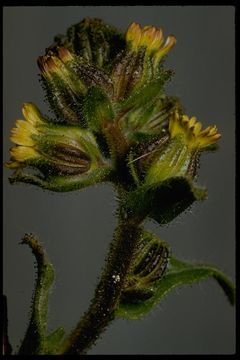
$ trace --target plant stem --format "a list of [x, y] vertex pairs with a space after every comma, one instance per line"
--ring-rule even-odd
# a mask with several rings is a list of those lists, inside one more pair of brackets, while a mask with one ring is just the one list
[[[122, 212], [120, 204], [119, 215], [119, 222], [114, 234], [113, 240], [110, 247], [105, 267], [99, 283], [95, 291], [95, 295], [88, 310], [84, 315], [76, 327], [64, 343], [60, 354], [77, 355], [84, 354], [92, 346], [106, 327], [114, 318], [114, 312], [118, 305], [126, 277], [136, 248], [142, 231], [139, 220]], [[119, 191], [120, 197], [123, 191]]]

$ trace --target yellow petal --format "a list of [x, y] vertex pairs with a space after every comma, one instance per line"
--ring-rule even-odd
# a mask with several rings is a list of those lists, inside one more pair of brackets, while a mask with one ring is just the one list
[[34, 134], [37, 134], [37, 132], [32, 123], [22, 120], [17, 120], [16, 123], [16, 127], [11, 130], [11, 135], [10, 137], [11, 141], [18, 145], [31, 146], [33, 146], [35, 143], [31, 136]]
[[131, 43], [132, 48], [135, 50], [136, 50], [139, 44], [141, 37], [141, 26], [137, 23], [132, 23], [129, 27], [126, 34], [126, 41]]
[[176, 43], [176, 39], [175, 36], [171, 35], [167, 37], [167, 39], [164, 46], [157, 51], [155, 55], [154, 66], [156, 66], [162, 58], [163, 57], [165, 56]]
[[169, 123], [169, 129], [170, 137], [173, 138], [180, 135], [182, 139], [189, 148], [204, 148], [216, 142], [221, 136], [218, 131], [216, 126], [208, 126], [205, 130], [201, 131], [202, 125], [195, 117], [190, 118], [185, 115], [180, 116], [177, 111], [171, 115]]
[[27, 160], [35, 158], [39, 156], [37, 152], [34, 148], [25, 146], [17, 146], [10, 149], [10, 153], [13, 160], [19, 162], [24, 162]]

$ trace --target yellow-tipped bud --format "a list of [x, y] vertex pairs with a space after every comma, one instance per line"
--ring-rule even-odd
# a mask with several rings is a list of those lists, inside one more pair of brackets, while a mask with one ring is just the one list
[[48, 54], [44, 56], [40, 56], [38, 59], [38, 65], [41, 71], [43, 76], [46, 78], [50, 76], [55, 73], [59, 76], [64, 79], [68, 79], [70, 75], [69, 71], [66, 67], [65, 65], [70, 61], [74, 60], [74, 58], [72, 54], [66, 49], [62, 47], [60, 47], [53, 53]]
[[132, 23], [129, 27], [126, 34], [126, 41], [130, 43], [134, 51], [135, 50], [138, 48], [140, 42], [141, 36], [141, 31], [142, 33], [141, 26], [137, 23]]
[[158, 29], [158, 28], [150, 26], [147, 26], [143, 28], [140, 42], [140, 46], [145, 46], [147, 49], [147, 51], [151, 52], [159, 49], [163, 41], [163, 36], [162, 29]]
[[169, 36], [168, 36], [166, 41], [163, 47], [160, 48], [155, 55], [154, 64], [156, 65], [162, 58], [163, 57], [167, 54], [176, 43], [177, 40], [176, 40], [175, 36], [171, 35]]
[[152, 26], [146, 26], [142, 28], [138, 23], [132, 23], [129, 27], [126, 34], [126, 40], [134, 51], [138, 50], [141, 47], [145, 47], [148, 54], [153, 53], [154, 55], [154, 66], [160, 61], [162, 57], [166, 55], [169, 51], [176, 43], [176, 39], [173, 35], [169, 35], [163, 47], [161, 47], [164, 41], [163, 37], [163, 33], [162, 29]]

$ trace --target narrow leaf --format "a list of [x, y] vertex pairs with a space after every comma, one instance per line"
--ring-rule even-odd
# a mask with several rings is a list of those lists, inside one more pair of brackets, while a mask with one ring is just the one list
[[31, 234], [26, 234], [23, 238], [21, 243], [26, 244], [30, 247], [36, 259], [37, 263], [37, 276], [33, 298], [30, 322], [26, 333], [24, 339], [22, 343], [19, 351], [19, 355], [25, 354], [30, 355], [37, 354], [41, 353], [41, 349], [43, 345], [46, 330], [46, 326], [48, 310], [48, 304], [49, 292], [54, 280], [54, 270], [52, 265], [49, 261], [44, 251], [42, 246], [39, 242], [37, 238]]

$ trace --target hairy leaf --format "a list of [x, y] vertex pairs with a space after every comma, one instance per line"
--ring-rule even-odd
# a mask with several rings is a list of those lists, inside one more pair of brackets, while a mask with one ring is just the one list
[[44, 251], [42, 246], [39, 242], [37, 238], [31, 234], [26, 234], [22, 240], [22, 244], [27, 244], [31, 249], [36, 259], [37, 263], [37, 276], [33, 298], [30, 322], [28, 328], [21, 346], [19, 351], [19, 355], [24, 354], [31, 355], [38, 354], [41, 350], [44, 343], [44, 338], [46, 330], [46, 326], [48, 310], [48, 301], [50, 289], [54, 281], [54, 270], [52, 265], [49, 261]]
[[189, 179], [182, 177], [175, 177], [151, 186], [141, 185], [133, 192], [129, 194], [127, 198], [125, 198], [126, 208], [128, 212], [134, 211], [137, 217], [143, 220], [147, 217], [152, 218], [160, 224], [167, 224], [184, 211], [195, 201], [205, 199], [207, 190], [193, 186]]
[[235, 287], [229, 278], [219, 270], [216, 268], [208, 265], [200, 264], [192, 264], [183, 262], [173, 258], [170, 261], [169, 267], [164, 278], [160, 279], [152, 288], [153, 294], [150, 298], [146, 300], [133, 302], [129, 303], [125, 302], [121, 303], [116, 313], [117, 316], [129, 319], [139, 319], [149, 313], [162, 299], [170, 291], [179, 286], [195, 283], [208, 278], [214, 278], [221, 287], [228, 299], [231, 305], [234, 305], [235, 301]]

